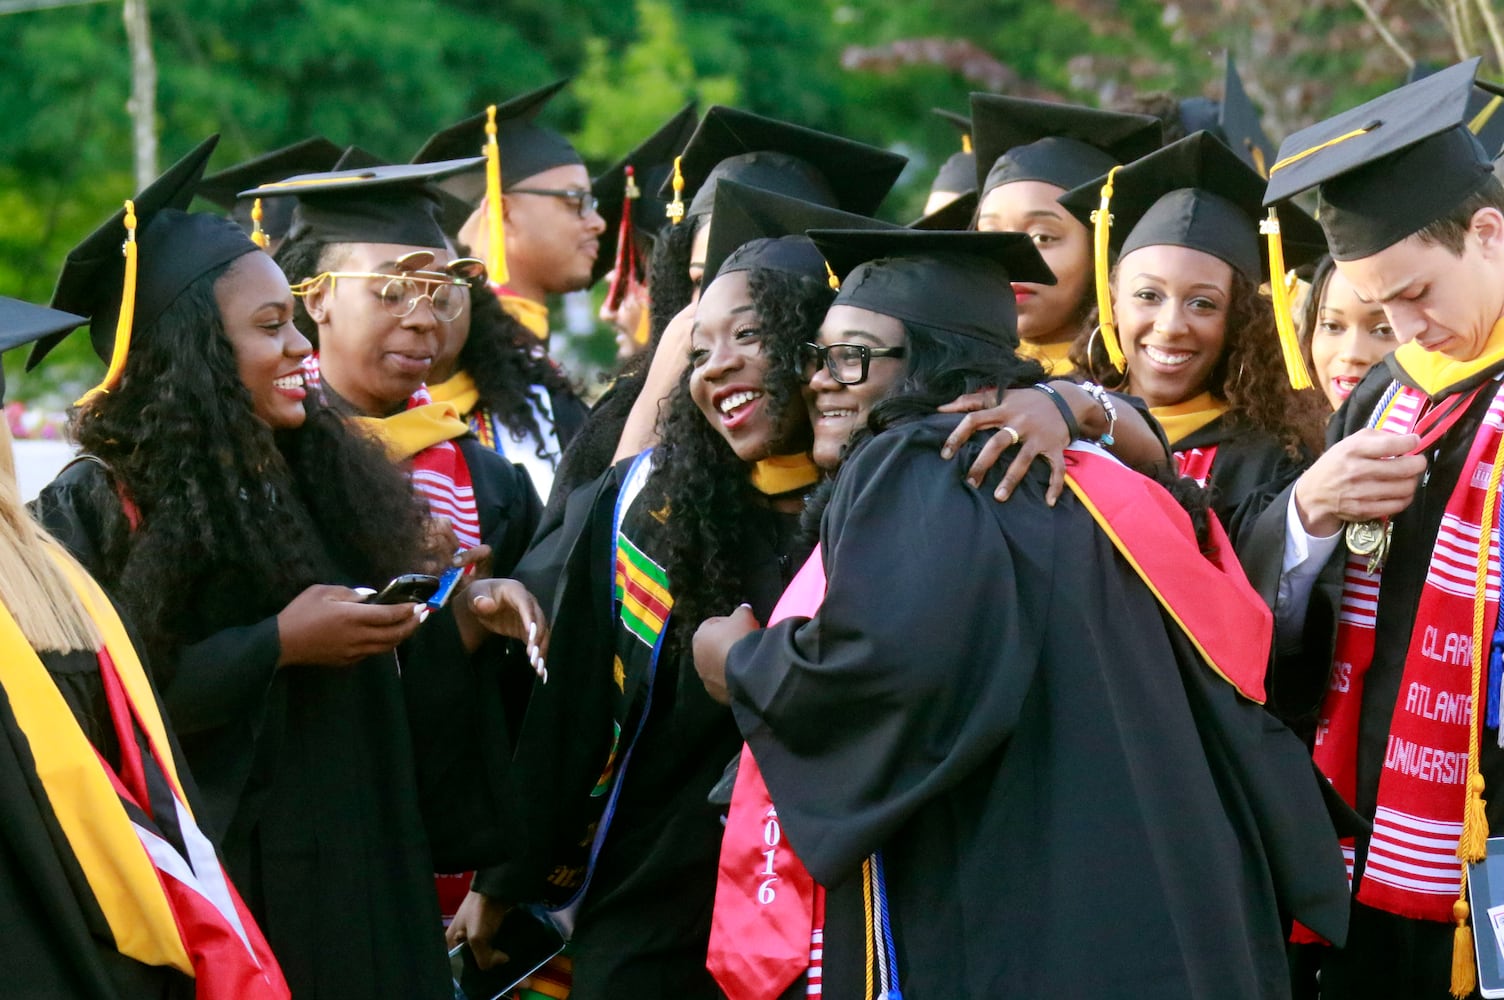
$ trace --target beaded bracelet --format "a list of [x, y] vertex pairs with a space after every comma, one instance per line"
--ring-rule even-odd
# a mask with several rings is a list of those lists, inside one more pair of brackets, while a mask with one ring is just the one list
[[1074, 441], [1081, 438], [1081, 430], [1068, 403], [1057, 390], [1045, 383], [1037, 383], [1029, 387], [1046, 394], [1054, 404], [1065, 422], [1070, 440]]
[[1100, 444], [1109, 447], [1115, 443], [1114, 434], [1117, 418], [1116, 408], [1107, 390], [1099, 384], [1091, 381], [1085, 381], [1079, 384], [1102, 408], [1106, 416], [1107, 422], [1107, 430], [1098, 440]]

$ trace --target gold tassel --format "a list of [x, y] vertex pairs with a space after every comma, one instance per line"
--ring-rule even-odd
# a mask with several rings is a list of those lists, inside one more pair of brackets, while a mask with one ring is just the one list
[[666, 215], [673, 225], [677, 225], [681, 223], [685, 215], [685, 205], [683, 199], [683, 192], [685, 184], [681, 170], [681, 164], [682, 156], [676, 156], [673, 163], [672, 188], [674, 195], [672, 202], [667, 206]]
[[1472, 929], [1469, 925], [1469, 906], [1465, 900], [1461, 899], [1454, 902], [1453, 912], [1456, 928], [1454, 932], [1450, 989], [1453, 996], [1462, 1000], [1472, 994], [1476, 988], [1477, 980]]
[[1485, 804], [1482, 796], [1486, 785], [1481, 774], [1473, 774], [1468, 777], [1463, 825], [1457, 852], [1458, 858], [1465, 864], [1485, 860], [1487, 853], [1488, 825]]
[[1298, 334], [1295, 327], [1289, 292], [1288, 275], [1285, 267], [1280, 225], [1275, 208], [1271, 207], [1267, 218], [1260, 223], [1260, 232], [1267, 236], [1270, 265], [1270, 284], [1272, 304], [1277, 331], [1289, 383], [1296, 390], [1311, 389], [1313, 384], [1301, 353]]
[[1090, 218], [1094, 225], [1094, 253], [1100, 333], [1111, 364], [1119, 372], [1125, 371], [1126, 359], [1119, 342], [1113, 320], [1112, 304], [1109, 283], [1109, 236], [1112, 217], [1108, 208], [1113, 193], [1115, 175], [1121, 167], [1115, 165], [1110, 171], [1102, 188], [1099, 208], [1092, 213]]
[[263, 216], [262, 199], [258, 198], [254, 201], [251, 213], [251, 217], [253, 224], [253, 230], [250, 236], [251, 241], [264, 250], [269, 246], [269, 239], [262, 226]]
[[138, 248], [136, 240], [137, 219], [133, 200], [126, 200], [124, 226], [127, 234], [122, 249], [125, 260], [124, 277], [120, 306], [111, 358], [105, 375], [101, 382], [75, 402], [74, 406], [84, 406], [100, 394], [107, 393], [117, 385], [122, 375], [129, 348], [133, 325], [138, 265]]
[[824, 261], [827, 274], [827, 283], [832, 290], [839, 291], [841, 286], [840, 280], [831, 267], [828, 261]]
[[972, 153], [973, 149], [972, 136], [968, 133], [963, 133], [961, 137], [961, 151], [964, 153]]
[[509, 278], [506, 260], [504, 230], [503, 226], [502, 183], [499, 145], [497, 139], [496, 108], [494, 104], [488, 107], [485, 129], [486, 141], [484, 152], [486, 159], [486, 195], [488, 211], [489, 249], [488, 271], [494, 284], [501, 286], [507, 285]]

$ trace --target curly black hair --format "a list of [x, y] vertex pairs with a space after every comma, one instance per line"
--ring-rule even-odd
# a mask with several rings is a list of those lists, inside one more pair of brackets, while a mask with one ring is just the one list
[[[725, 614], [744, 600], [750, 559], [758, 547], [751, 541], [766, 530], [773, 512], [749, 482], [749, 469], [701, 412], [690, 396], [688, 370], [669, 399], [662, 423], [661, 442], [653, 454], [653, 489], [660, 491], [670, 511], [664, 566], [675, 596], [674, 615], [679, 621], [697, 623], [711, 616]], [[799, 358], [800, 345], [813, 340], [835, 294], [824, 281], [771, 270], [755, 269], [748, 272], [750, 297], [759, 318], [761, 349], [768, 360], [765, 394], [767, 411], [782, 416], [776, 435], [787, 447], [802, 430], [799, 446], [808, 447], [808, 432], [802, 394], [803, 380]], [[686, 649], [694, 628], [676, 629], [677, 639]]]
[[504, 310], [496, 296], [484, 281], [476, 281], [470, 289], [470, 329], [468, 338], [457, 359], [457, 369], [468, 373], [475, 382], [481, 404], [498, 417], [503, 426], [517, 436], [530, 435], [539, 443], [539, 458], [547, 458], [542, 443], [544, 437], [532, 404], [538, 391], [572, 393], [574, 389], [567, 376], [550, 361], [539, 340], [514, 317]]
[[[1265, 432], [1280, 442], [1287, 455], [1296, 461], [1322, 450], [1324, 429], [1330, 410], [1320, 391], [1292, 389], [1283, 364], [1272, 306], [1253, 280], [1234, 269], [1226, 318], [1223, 351], [1205, 386], [1213, 396], [1229, 405], [1228, 418], [1246, 427]], [[1120, 373], [1112, 366], [1100, 337], [1096, 336], [1094, 326], [1077, 339], [1069, 356], [1079, 371], [1110, 388], [1132, 393], [1130, 373]]]
[[653, 346], [657, 343], [670, 320], [691, 303], [696, 288], [689, 275], [693, 242], [703, 217], [667, 227], [655, 242], [650, 267], [650, 321]]
[[101, 482], [96, 509], [119, 510], [118, 490], [139, 510], [139, 526], [132, 529], [122, 512], [103, 525], [100, 552], [106, 574], [152, 652], [160, 654], [201, 637], [205, 621], [255, 622], [277, 612], [308, 585], [345, 578], [373, 587], [419, 563], [423, 546], [423, 513], [408, 482], [378, 447], [308, 397], [305, 423], [296, 430], [276, 431], [255, 416], [250, 392], [241, 381], [213, 290], [216, 282], [235, 267], [237, 260], [199, 277], [155, 322], [137, 331], [119, 386], [74, 411], [71, 431], [82, 448], [107, 464], [110, 482]]

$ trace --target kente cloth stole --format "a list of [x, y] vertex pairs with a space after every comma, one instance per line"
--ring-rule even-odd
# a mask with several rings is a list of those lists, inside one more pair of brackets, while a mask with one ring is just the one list
[[583, 828], [570, 838], [561, 858], [549, 875], [543, 903], [558, 914], [575, 909], [584, 897], [600, 850], [608, 833], [624, 777], [648, 715], [656, 671], [673, 603], [667, 575], [651, 554], [668, 515], [666, 510], [654, 510], [642, 492], [652, 472], [651, 448], [634, 459], [623, 480], [615, 504], [612, 538], [612, 603], [616, 634], [612, 670], [616, 688], [610, 749], [602, 771], [589, 795], [591, 799]]
[[82, 732], [55, 683], [6, 608], [0, 607], [0, 682], [36, 771], [45, 802], [38, 805], [52, 814], [101, 911], [120, 954], [147, 965], [171, 967], [194, 979], [198, 1000], [280, 1000], [290, 995], [284, 977], [260, 930], [228, 878], [210, 841], [200, 830], [183, 795], [164, 726], [147, 676], [113, 607], [95, 583], [64, 556], [52, 555], [100, 630], [103, 640], [97, 656], [108, 709], [120, 744], [121, 761], [118, 770], [105, 761]]
[[[1493, 464], [1504, 435], [1504, 393], [1499, 393], [1489, 407], [1443, 515], [1416, 614], [1378, 783], [1373, 832], [1356, 898], [1367, 905], [1408, 918], [1451, 922], [1463, 875], [1456, 851], [1463, 826], [1469, 734], [1473, 713], [1471, 679], [1480, 536], [1486, 538], [1488, 566], [1483, 615], [1490, 624], [1498, 618], [1499, 538], [1497, 519], [1484, 536], [1480, 525]], [[1345, 568], [1331, 681], [1322, 706], [1313, 753], [1317, 766], [1349, 805], [1356, 797], [1359, 720], [1365, 679], [1374, 657], [1377, 609], [1383, 568], [1368, 573], [1368, 558], [1350, 555]], [[1430, 400], [1423, 392], [1396, 382], [1381, 400], [1370, 425], [1399, 435], [1414, 432]], [[1356, 846], [1350, 838], [1342, 844], [1351, 880]]]

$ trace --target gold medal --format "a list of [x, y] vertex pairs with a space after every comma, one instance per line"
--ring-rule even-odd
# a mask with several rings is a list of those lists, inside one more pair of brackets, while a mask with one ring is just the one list
[[1347, 546], [1350, 552], [1359, 556], [1367, 556], [1369, 560], [1367, 572], [1372, 575], [1381, 569], [1387, 556], [1391, 533], [1391, 525], [1389, 521], [1373, 521], [1352, 522], [1347, 525], [1345, 531]]

